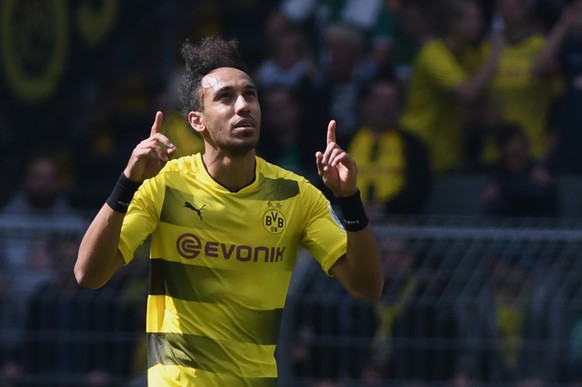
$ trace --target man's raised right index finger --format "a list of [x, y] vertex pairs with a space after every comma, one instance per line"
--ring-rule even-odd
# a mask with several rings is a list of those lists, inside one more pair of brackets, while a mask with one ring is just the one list
[[161, 111], [157, 111], [155, 117], [154, 122], [151, 128], [151, 130], [150, 137], [158, 133], [161, 133], [163, 121], [163, 114]]
[[327, 134], [327, 139], [326, 143], [328, 144], [333, 142], [334, 144], [336, 141], [336, 136], [335, 132], [336, 126], [336, 122], [335, 120], [331, 120], [328, 125]]

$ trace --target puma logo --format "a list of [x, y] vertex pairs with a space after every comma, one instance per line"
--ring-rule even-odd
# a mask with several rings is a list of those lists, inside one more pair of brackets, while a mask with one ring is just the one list
[[197, 208], [189, 202], [187, 201], [184, 202], [184, 207], [188, 208], [197, 213], [201, 220], [203, 219], [202, 216], [201, 212], [202, 210], [206, 205], [205, 203], [201, 208]]

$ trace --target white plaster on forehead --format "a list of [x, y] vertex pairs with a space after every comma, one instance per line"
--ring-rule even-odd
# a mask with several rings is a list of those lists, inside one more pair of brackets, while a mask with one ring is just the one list
[[206, 89], [208, 88], [212, 88], [218, 84], [220, 82], [217, 76], [210, 74], [205, 76], [204, 76], [201, 81], [201, 86]]
[[209, 89], [213, 88], [217, 89], [223, 86], [230, 85], [236, 86], [242, 83], [246, 84], [250, 82], [251, 86], [253, 84], [249, 76], [244, 72], [240, 70], [232, 68], [220, 68], [214, 70], [206, 75], [201, 79], [201, 87], [204, 89]]

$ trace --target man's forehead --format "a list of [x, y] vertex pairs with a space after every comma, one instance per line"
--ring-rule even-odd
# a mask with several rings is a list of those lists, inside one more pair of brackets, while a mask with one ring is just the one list
[[254, 87], [254, 84], [248, 75], [248, 74], [241, 70], [235, 68], [223, 67], [224, 68], [219, 68], [212, 71], [206, 75], [201, 79], [201, 86], [205, 89], [220, 89], [225, 87], [246, 86], [250, 86]]

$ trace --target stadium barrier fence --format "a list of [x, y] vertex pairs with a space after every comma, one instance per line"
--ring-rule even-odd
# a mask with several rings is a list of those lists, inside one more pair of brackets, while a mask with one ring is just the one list
[[[371, 302], [354, 300], [303, 251], [298, 260], [283, 318], [278, 350], [281, 386], [460, 386], [463, 380], [479, 386], [511, 386], [524, 381], [537, 381], [546, 386], [570, 386], [582, 380], [582, 220], [514, 219], [497, 220], [480, 217], [442, 217], [391, 218], [377, 225], [376, 229], [384, 257], [386, 284], [381, 300]], [[82, 289], [75, 284], [72, 269], [84, 227], [63, 224], [52, 227], [36, 227], [14, 221], [0, 221], [0, 357], [2, 361], [1, 386], [144, 386], [146, 364], [144, 343], [145, 303], [149, 270], [146, 259], [137, 259], [118, 273], [109, 284], [98, 290]], [[138, 254], [147, 258], [147, 243]]]

